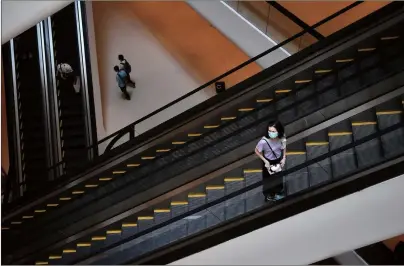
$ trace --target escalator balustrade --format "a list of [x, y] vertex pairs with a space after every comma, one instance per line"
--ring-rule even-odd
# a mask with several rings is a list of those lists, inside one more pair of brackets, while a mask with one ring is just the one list
[[[59, 251], [55, 251], [48, 256], [36, 261], [37, 264], [69, 264], [73, 263], [110, 264], [124, 264], [135, 258], [174, 242], [244, 214], [265, 204], [261, 186], [252, 189], [213, 205], [203, 207], [208, 204], [217, 201], [262, 181], [261, 161], [256, 160], [180, 195], [177, 195], [164, 203], [109, 226], [90, 236], [83, 238]], [[404, 96], [400, 96], [333, 125], [287, 147], [286, 174], [283, 178], [286, 198], [281, 201], [287, 200], [288, 196], [303, 192], [348, 176], [370, 167], [404, 154], [404, 120], [402, 115], [404, 108]], [[103, 252], [108, 252], [98, 259], [89, 260], [91, 256]], [[153, 228], [164, 223], [166, 224], [153, 231]], [[308, 166], [302, 167], [306, 162], [310, 162]], [[321, 155], [327, 158], [321, 161]], [[168, 221], [175, 219], [172, 223]]]
[[37, 34], [37, 28], [33, 27], [28, 30], [13, 40], [14, 44], [14, 53], [15, 63], [17, 99], [18, 105], [18, 124], [20, 135], [20, 152], [22, 167], [22, 179], [25, 183], [24, 190], [28, 191], [40, 186], [47, 181], [47, 155], [46, 148], [47, 144], [45, 131], [44, 106], [43, 94], [39, 61]]
[[[82, 94], [82, 90], [78, 93], [74, 90], [72, 80], [64, 80], [58, 77], [57, 82], [57, 100], [61, 142], [63, 166], [65, 175], [77, 169], [78, 169], [88, 161], [86, 150], [86, 129]], [[80, 64], [76, 20], [76, 13], [74, 4], [71, 4], [51, 17], [52, 35], [55, 66], [61, 63], [67, 63], [71, 65], [76, 76], [80, 71]]]

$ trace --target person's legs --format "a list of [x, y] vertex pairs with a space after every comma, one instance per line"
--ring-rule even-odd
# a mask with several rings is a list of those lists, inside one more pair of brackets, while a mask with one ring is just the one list
[[121, 90], [127, 100], [130, 100], [130, 96], [128, 92], [127, 91], [126, 86], [124, 87], [120, 87]]
[[268, 182], [271, 176], [269, 173], [267, 168], [266, 168], [264, 163], [262, 161], [262, 168], [263, 186], [263, 194], [265, 198], [265, 201], [273, 201], [273, 197], [270, 194], [270, 192], [271, 188], [269, 183]]
[[136, 88], [136, 83], [133, 81], [132, 80], [130, 76], [130, 73], [127, 72], [127, 79], [128, 85], [129, 83], [132, 87]]

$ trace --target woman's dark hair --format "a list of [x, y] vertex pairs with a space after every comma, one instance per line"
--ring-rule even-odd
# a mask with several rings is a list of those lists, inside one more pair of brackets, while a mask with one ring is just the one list
[[114, 70], [115, 72], [119, 72], [119, 67], [118, 66], [114, 66]]
[[269, 122], [267, 127], [266, 128], [264, 135], [264, 136], [268, 136], [268, 129], [269, 127], [273, 127], [277, 130], [278, 134], [278, 137], [281, 138], [285, 137], [285, 131], [283, 126], [281, 122], [277, 120], [274, 120]]

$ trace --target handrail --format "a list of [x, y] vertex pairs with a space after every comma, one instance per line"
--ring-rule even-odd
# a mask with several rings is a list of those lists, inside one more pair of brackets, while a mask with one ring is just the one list
[[[291, 37], [285, 40], [263, 52], [251, 58], [239, 65], [231, 69], [217, 77], [191, 91], [171, 102], [159, 108], [145, 116], [139, 119], [115, 132], [103, 138], [96, 143], [90, 146], [86, 147], [86, 149], [93, 149], [102, 143], [124, 132], [128, 132], [138, 124], [159, 113], [181, 101], [189, 97], [228, 76], [263, 57], [289, 43], [297, 39], [312, 30], [322, 25], [344, 13], [352, 9], [362, 3], [364, 1], [356, 1], [326, 18], [318, 22], [307, 29], [307, 28]], [[49, 168], [51, 169], [57, 166], [55, 165]], [[63, 162], [59, 162], [59, 164]]]
[[[141, 231], [126, 239], [121, 240], [111, 245], [98, 250], [95, 254], [90, 254], [86, 257], [74, 262], [74, 264], [82, 264], [82, 262], [107, 251], [117, 248], [122, 245], [154, 231], [162, 228], [187, 217], [195, 214], [233, 198], [259, 187], [265, 183], [270, 183], [274, 185], [282, 183], [284, 176], [305, 168], [313, 164], [318, 163], [337, 154], [344, 152], [360, 145], [394, 131], [404, 126], [404, 122], [402, 122], [381, 130], [349, 144], [345, 145], [327, 153], [312, 159], [289, 169], [273, 175], [271, 179], [254, 183], [241, 189], [226, 195], [218, 199], [214, 200], [168, 220]], [[252, 153], [240, 159], [240, 160], [253, 155]], [[344, 177], [352, 175], [354, 173], [347, 173]], [[383, 162], [391, 159], [384, 158]], [[396, 156], [403, 156], [401, 154]], [[376, 163], [380, 165], [380, 162]], [[370, 166], [374, 168], [374, 165]]]

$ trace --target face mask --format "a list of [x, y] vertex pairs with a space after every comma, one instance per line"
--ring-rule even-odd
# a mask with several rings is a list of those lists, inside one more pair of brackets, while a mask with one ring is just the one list
[[273, 139], [274, 138], [278, 137], [278, 132], [270, 132], [269, 130], [268, 135], [269, 137]]

